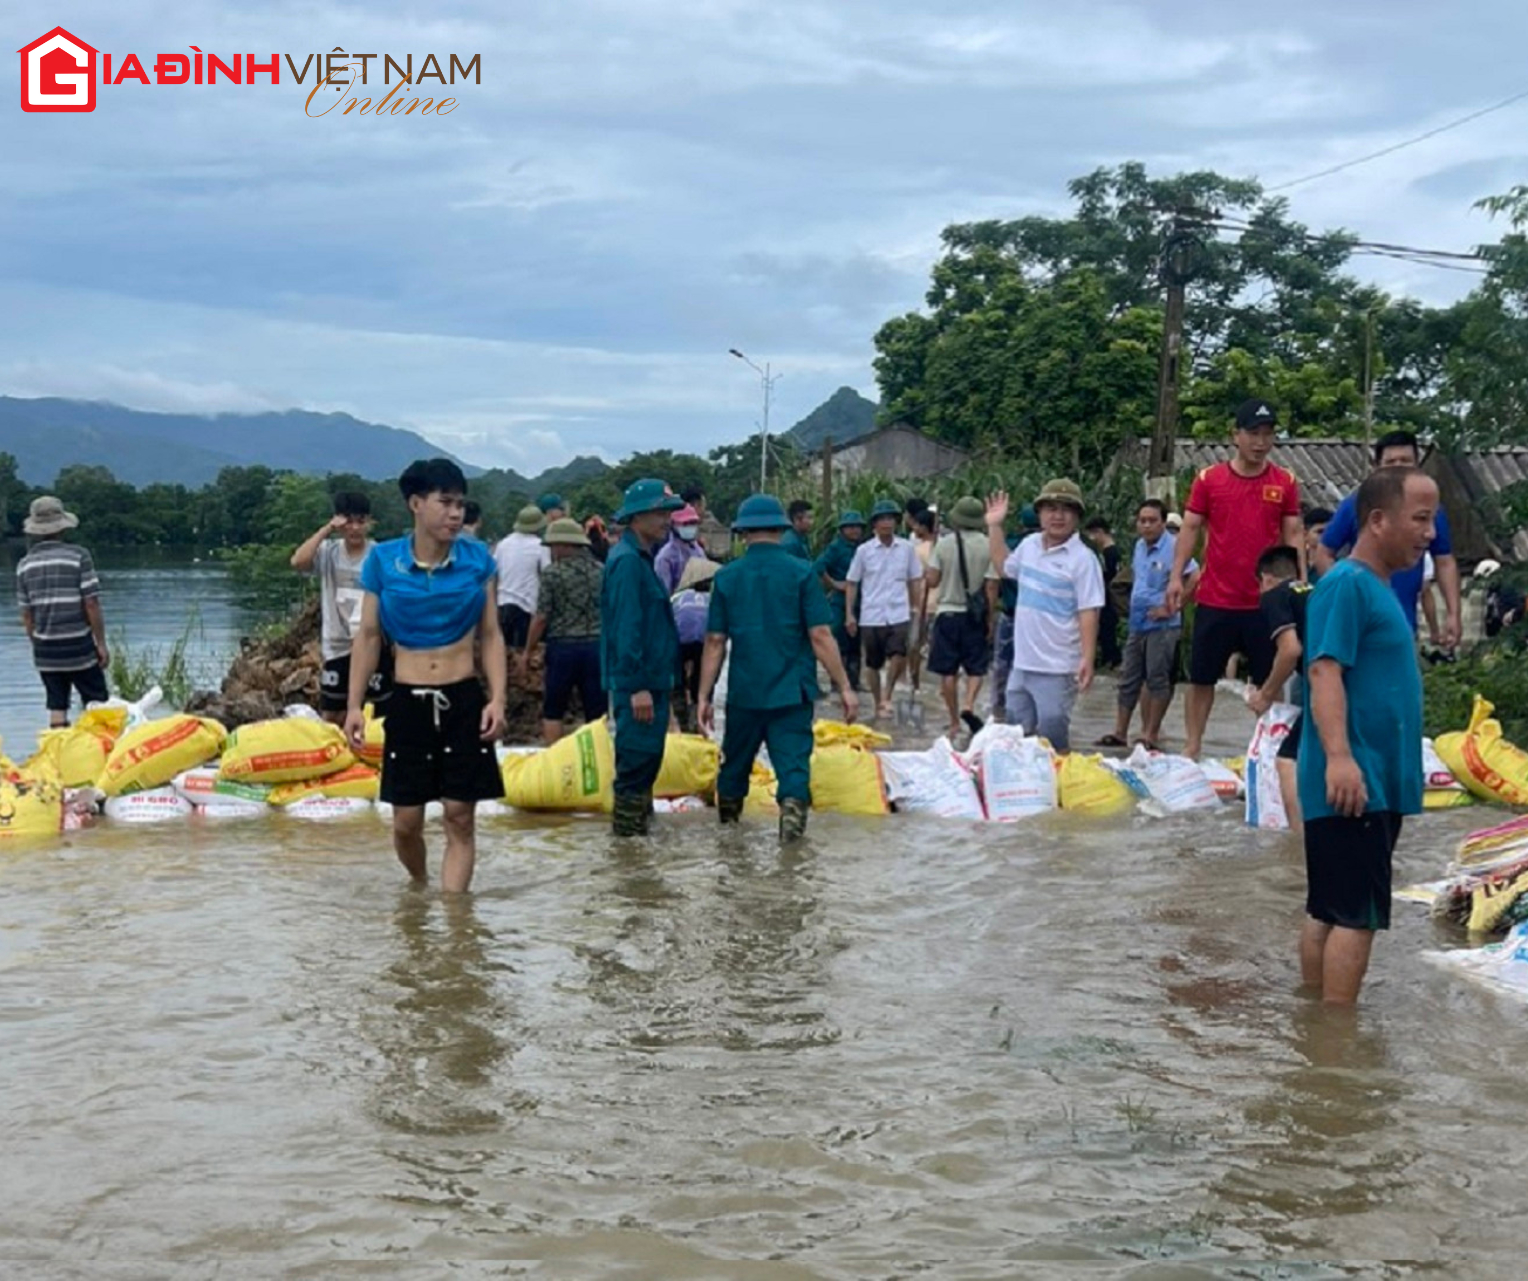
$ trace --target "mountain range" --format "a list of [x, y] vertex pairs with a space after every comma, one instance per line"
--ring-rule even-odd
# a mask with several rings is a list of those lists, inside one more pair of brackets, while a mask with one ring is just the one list
[[[0, 450], [16, 457], [19, 477], [30, 485], [49, 486], [64, 467], [77, 464], [106, 465], [118, 479], [139, 487], [153, 483], [183, 484], [195, 488], [212, 482], [223, 467], [259, 465], [307, 473], [352, 473], [374, 481], [395, 476], [412, 460], [428, 456], [455, 456], [414, 432], [360, 420], [348, 414], [291, 410], [253, 414], [224, 413], [204, 415], [141, 411], [107, 402], [55, 398], [22, 398], [0, 395]], [[818, 449], [829, 436], [837, 444], [871, 431], [876, 405], [843, 386], [785, 434], [802, 450]], [[488, 476], [511, 492], [530, 494], [573, 488], [610, 468], [597, 456], [581, 456], [532, 478], [501, 468], [490, 472], [456, 458], [468, 478]]]

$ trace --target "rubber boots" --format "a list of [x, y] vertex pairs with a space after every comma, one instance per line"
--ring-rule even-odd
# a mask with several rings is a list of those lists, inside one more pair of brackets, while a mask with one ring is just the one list
[[723, 824], [736, 824], [740, 821], [745, 803], [745, 798], [739, 798], [731, 799], [718, 797], [717, 802], [719, 821]]
[[789, 798], [780, 801], [779, 840], [782, 845], [791, 844], [803, 838], [805, 834], [809, 809], [807, 802], [798, 798]]
[[614, 796], [612, 819], [613, 834], [617, 837], [635, 837], [647, 834], [649, 830], [652, 810], [652, 794], [618, 794]]

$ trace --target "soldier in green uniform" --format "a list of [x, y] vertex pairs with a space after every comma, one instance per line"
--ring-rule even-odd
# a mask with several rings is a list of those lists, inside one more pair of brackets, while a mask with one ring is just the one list
[[850, 634], [846, 627], [845, 609], [848, 571], [857, 547], [865, 536], [865, 522], [860, 512], [851, 509], [843, 512], [838, 519], [838, 534], [817, 559], [814, 566], [828, 594], [833, 635], [838, 645], [840, 656], [853, 688], [858, 691], [860, 687], [861, 646], [858, 634]]
[[790, 522], [777, 498], [755, 494], [741, 504], [733, 527], [747, 545], [743, 556], [718, 572], [713, 583], [701, 677], [699, 719], [708, 732], [714, 728], [712, 695], [730, 640], [731, 648], [725, 728], [716, 794], [721, 822], [737, 822], [748, 793], [751, 768], [761, 745], [766, 745], [777, 776], [781, 843], [797, 840], [804, 834], [809, 806], [814, 702], [820, 695], [815, 664], [820, 660], [840, 693], [846, 722], [857, 716], [857, 698], [850, 685], [831, 631], [829, 608], [812, 565], [792, 555], [780, 542]]
[[662, 765], [678, 656], [678, 638], [669, 599], [654, 569], [654, 551], [667, 538], [670, 514], [684, 505], [661, 479], [642, 479], [629, 486], [615, 518], [626, 530], [607, 555], [600, 598], [602, 678], [614, 724], [615, 764], [613, 830], [617, 836], [643, 835], [649, 830], [653, 788]]

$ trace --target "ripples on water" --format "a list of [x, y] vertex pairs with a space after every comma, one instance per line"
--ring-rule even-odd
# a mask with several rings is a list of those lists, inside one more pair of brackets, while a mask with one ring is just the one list
[[[1522, 1010], [1423, 963], [1418, 952], [1444, 941], [1420, 910], [1399, 905], [1356, 1023], [1321, 1011], [1293, 993], [1304, 870], [1293, 842], [1242, 830], [1229, 814], [1105, 827], [1059, 815], [1004, 830], [899, 817], [876, 823], [816, 816], [809, 848], [782, 856], [762, 824], [724, 836], [705, 815], [665, 817], [651, 846], [615, 846], [599, 820], [486, 821], [475, 896], [456, 904], [402, 886], [378, 820], [92, 830], [55, 849], [0, 851], [0, 994], [7, 1156], [0, 1178], [0, 1251], [12, 1275], [135, 1277], [407, 1275], [666, 1278], [1134, 1276], [1519, 1275], [1515, 1146], [1524, 1129]], [[1402, 843], [1401, 875], [1430, 875], [1469, 818], [1448, 813], [1413, 823]]]

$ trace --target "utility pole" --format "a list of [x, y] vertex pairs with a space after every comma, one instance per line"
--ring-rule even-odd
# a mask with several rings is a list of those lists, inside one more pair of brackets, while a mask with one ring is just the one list
[[1366, 312], [1366, 336], [1364, 370], [1365, 402], [1364, 416], [1365, 428], [1365, 446], [1366, 454], [1372, 452], [1374, 408], [1373, 355], [1374, 327], [1373, 310]]
[[1186, 286], [1196, 267], [1202, 246], [1195, 232], [1181, 209], [1173, 218], [1165, 234], [1159, 271], [1166, 286], [1166, 303], [1160, 363], [1156, 419], [1148, 457], [1145, 491], [1147, 497], [1158, 498], [1172, 509], [1176, 506], [1174, 469], [1175, 447], [1180, 408], [1179, 395]]
[[770, 408], [773, 383], [784, 375], [771, 375], [771, 366], [768, 361], [762, 369], [737, 348], [731, 348], [728, 353], [742, 360], [760, 376], [763, 393], [760, 456], [760, 470], [759, 493], [765, 492], [767, 485], [767, 464], [769, 441], [769, 428]]
[[836, 521], [836, 514], [832, 513], [833, 499], [833, 485], [832, 462], [833, 452], [831, 435], [824, 439], [821, 456], [822, 475], [821, 482], [821, 501], [824, 520]]

